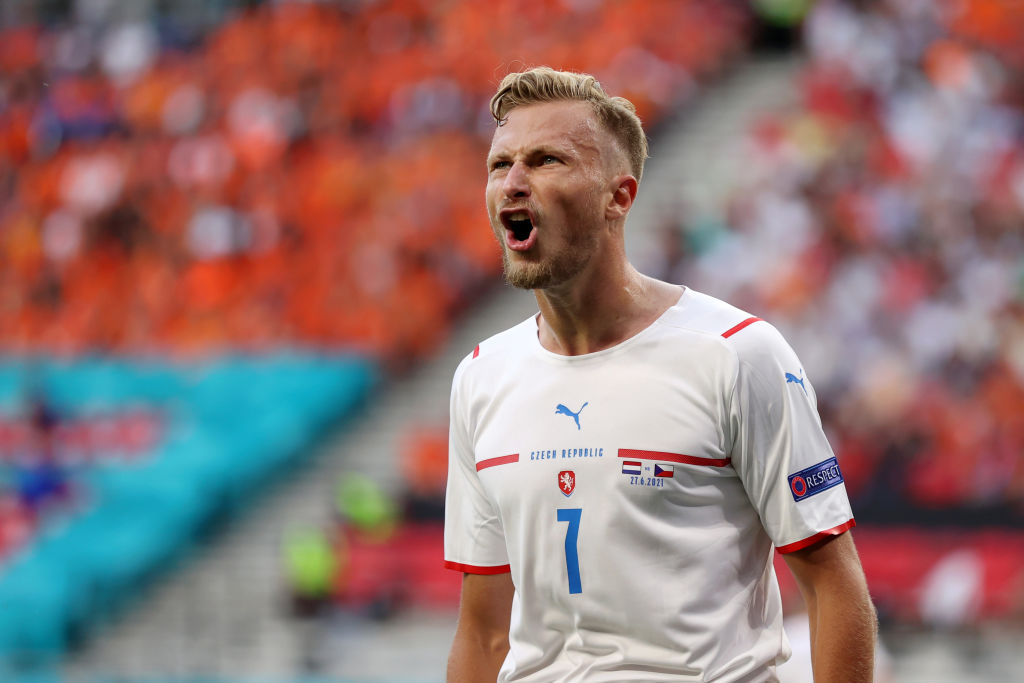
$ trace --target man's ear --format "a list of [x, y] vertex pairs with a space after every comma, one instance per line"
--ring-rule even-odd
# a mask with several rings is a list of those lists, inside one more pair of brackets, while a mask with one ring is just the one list
[[606, 219], [611, 220], [616, 220], [625, 217], [629, 211], [636, 196], [638, 189], [638, 182], [632, 175], [623, 175], [615, 178], [614, 183], [615, 183], [611, 198], [606, 208]]

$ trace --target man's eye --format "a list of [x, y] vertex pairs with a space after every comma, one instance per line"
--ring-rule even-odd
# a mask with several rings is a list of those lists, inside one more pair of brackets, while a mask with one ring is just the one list
[[507, 161], [496, 161], [491, 164], [491, 170], [497, 170], [504, 169], [508, 168], [511, 164]]
[[552, 155], [544, 155], [542, 158], [542, 163], [545, 164], [558, 163], [560, 160]]

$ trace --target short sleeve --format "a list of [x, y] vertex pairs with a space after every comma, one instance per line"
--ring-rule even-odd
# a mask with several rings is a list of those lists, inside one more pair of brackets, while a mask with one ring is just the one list
[[496, 574], [511, 571], [500, 518], [482, 485], [477, 471], [463, 387], [465, 365], [473, 359], [467, 358], [456, 372], [452, 390], [450, 408], [449, 459], [445, 512], [444, 547], [445, 566], [453, 570], [479, 574]]
[[775, 328], [760, 321], [730, 339], [738, 357], [737, 373], [730, 404], [729, 422], [733, 439], [732, 461], [767, 533], [781, 553], [789, 552], [806, 547], [828, 536], [842, 533], [855, 524], [839, 465], [824, 433], [817, 410], [815, 393], [795, 353]]

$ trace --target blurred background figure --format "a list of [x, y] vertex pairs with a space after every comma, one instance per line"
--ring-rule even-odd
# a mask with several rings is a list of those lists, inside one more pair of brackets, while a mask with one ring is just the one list
[[58, 451], [57, 434], [60, 418], [42, 396], [30, 398], [29, 407], [27, 448], [15, 462], [14, 474], [21, 504], [32, 512], [34, 517], [41, 517], [58, 507], [69, 504], [72, 496], [71, 485], [66, 468]]
[[[607, 89], [631, 98], [657, 144], [627, 231], [631, 256], [640, 268], [735, 303], [779, 326], [806, 364], [857, 515], [856, 540], [880, 614], [891, 682], [1006, 681], [1024, 677], [1024, 377], [1024, 5], [996, 0], [958, 2], [798, 0], [532, 0], [528, 2], [298, 1], [8, 0], [0, 5], [0, 678], [7, 680], [310, 680], [441, 681], [460, 580], [440, 567], [448, 396], [452, 369], [480, 340], [532, 314], [533, 300], [497, 285], [500, 262], [483, 210], [483, 161], [493, 128], [485, 103], [504, 73], [540, 64], [595, 73]], [[787, 600], [795, 590], [781, 563], [777, 568]]]

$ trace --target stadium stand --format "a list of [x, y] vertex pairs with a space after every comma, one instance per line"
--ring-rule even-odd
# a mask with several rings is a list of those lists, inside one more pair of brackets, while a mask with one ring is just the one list
[[[186, 353], [225, 348], [267, 349], [280, 344], [343, 345], [398, 362], [424, 356], [442, 342], [452, 313], [498, 268], [474, 183], [486, 134], [484, 101], [497, 77], [517, 64], [551, 61], [570, 67], [601, 64], [607, 86], [630, 96], [647, 119], [679, 101], [680, 86], [715, 72], [736, 47], [744, 13], [706, 0], [674, 3], [627, 2], [605, 11], [538, 0], [518, 9], [459, 1], [437, 12], [417, 2], [376, 3], [355, 9], [292, 2], [238, 13], [193, 50], [160, 50], [152, 29], [133, 27], [146, 38], [98, 51], [93, 61], [64, 45], [79, 38], [72, 28], [45, 31], [32, 26], [7, 29], [0, 44], [0, 68], [9, 75], [1, 124], [6, 237], [1, 244], [8, 311], [0, 321], [0, 341], [9, 353], [45, 348], [59, 354], [93, 350]], [[686, 41], [668, 40], [661, 25], [704, 25]]]
[[[538, 0], [526, 4], [455, 2], [438, 9], [426, 3], [396, 0], [364, 5], [262, 4], [230, 12], [206, 34], [183, 34], [170, 17], [105, 25], [95, 9], [81, 7], [75, 21], [48, 14], [49, 24], [14, 22], [0, 30], [0, 292], [0, 388], [7, 448], [3, 463], [0, 548], [0, 656], [6, 663], [59, 658], [91, 622], [113, 614], [160, 569], [172, 565], [211, 523], [248, 503], [250, 492], [297, 465], [312, 443], [364, 400], [376, 376], [405, 368], [437, 351], [455, 318], [500, 268], [483, 219], [476, 179], [487, 136], [485, 100], [502, 73], [526, 62], [599, 69], [606, 86], [631, 98], [648, 121], [681, 105], [695, 83], [711, 78], [742, 50], [747, 15], [742, 8], [703, 0], [669, 3], [634, 1], [603, 7]], [[294, 546], [299, 574], [317, 563], [316, 539], [299, 537]], [[55, 414], [53, 426], [37, 426], [29, 414], [33, 400]], [[139, 444], [103, 436], [110, 431], [143, 432]], [[693, 26], [684, 41], [663, 31], [664, 25]]]
[[[491, 3], [391, 0], [372, 3], [250, 3], [190, 32], [166, 16], [108, 26], [88, 15], [0, 28], [0, 638], [0, 665], [58, 662], [91, 626], [121, 611], [159, 571], [179, 566], [199, 538], [285, 472], [305, 468], [312, 444], [369, 400], [371, 388], [434, 356], [499, 269], [480, 203], [480, 162], [492, 125], [483, 104], [503, 72], [539, 62], [597, 72], [609, 90], [631, 97], [649, 123], [676, 113], [744, 52], [751, 26], [741, 4], [709, 0]], [[720, 211], [702, 202], [672, 207], [657, 217], [656, 270], [770, 318], [804, 358], [858, 513], [857, 541], [885, 622], [955, 629], [993, 619], [1009, 624], [1023, 613], [1024, 435], [1024, 175], [1021, 7], [1000, 1], [847, 3], [821, 0], [804, 26], [807, 61], [796, 82], [800, 105], [761, 118], [734, 151], [711, 149], [696, 175], [710, 176], [718, 156], [740, 156], [745, 174]], [[297, 612], [332, 601], [379, 618], [404, 607], [451, 606], [457, 596], [436, 560], [440, 424], [415, 424], [385, 465], [407, 478], [409, 493], [392, 501], [347, 472], [334, 504], [342, 524], [299, 529], [285, 539], [283, 554]], [[392, 518], [402, 501], [410, 524]]]
[[1024, 151], [1020, 54], [1004, 34], [1020, 35], [1019, 9], [1012, 3], [971, 2], [950, 6], [886, 3], [863, 6], [822, 1], [811, 14], [805, 28], [809, 62], [799, 77], [802, 96], [797, 107], [763, 117], [744, 141], [745, 170], [722, 215], [698, 217], [675, 229], [681, 256], [668, 269], [675, 276], [771, 318], [801, 350], [837, 451], [841, 452], [848, 485], [861, 522], [1020, 526], [1024, 519], [1024, 422], [1024, 338], [1021, 333], [1024, 293]]
[[[18, 539], [5, 557], [0, 574], [0, 658], [3, 662], [57, 658], [91, 620], [109, 616], [140, 590], [152, 576], [173, 564], [217, 519], [252, 501], [254, 493], [288, 467], [296, 467], [323, 430], [364, 402], [376, 374], [373, 364], [363, 358], [281, 352], [256, 358], [230, 357], [185, 364], [156, 360], [10, 360], [0, 363], [0, 405], [15, 405], [29, 380], [64, 414], [86, 415], [142, 406], [160, 415], [162, 437], [145, 454], [125, 462], [114, 455], [106, 460], [59, 460], [60, 467], [79, 490], [76, 499], [56, 509], [30, 509], [39, 521], [38, 534]], [[29, 450], [4, 463], [6, 473], [19, 474], [33, 458]]]

